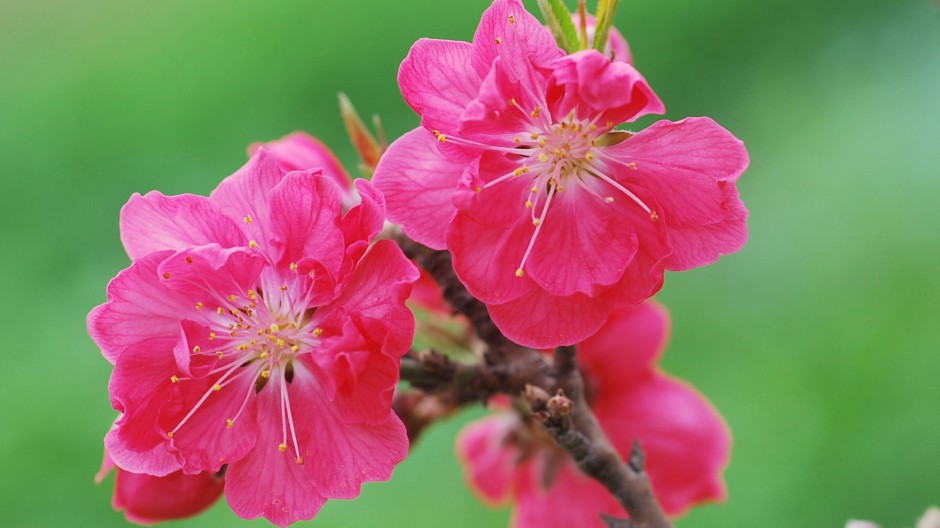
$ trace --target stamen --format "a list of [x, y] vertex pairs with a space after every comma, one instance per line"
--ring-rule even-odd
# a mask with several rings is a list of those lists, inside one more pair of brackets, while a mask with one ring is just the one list
[[530, 255], [536, 240], [542, 228], [553, 197], [556, 191], [556, 187], [553, 183], [550, 188], [537, 223], [535, 223], [535, 229], [519, 266], [516, 272], [516, 276], [521, 278], [523, 275], [522, 271], [528, 258]]
[[630, 191], [617, 182], [593, 167], [591, 166], [585, 168], [589, 173], [603, 180], [630, 198], [644, 210], [648, 214], [652, 212], [650, 208], [646, 204]]

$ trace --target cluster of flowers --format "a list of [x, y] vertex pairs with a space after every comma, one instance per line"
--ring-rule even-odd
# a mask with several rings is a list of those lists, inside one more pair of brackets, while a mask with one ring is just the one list
[[[386, 480], [409, 450], [405, 428], [390, 407], [402, 357], [412, 344], [415, 317], [405, 304], [420, 274], [392, 240], [376, 240], [387, 217], [418, 243], [451, 253], [457, 275], [470, 293], [485, 303], [499, 329], [514, 342], [540, 350], [576, 343], [592, 409], [615, 448], [626, 457], [635, 438], [643, 442], [653, 489], [668, 514], [679, 514], [696, 502], [720, 499], [731, 438], [719, 415], [690, 387], [661, 373], [655, 365], [670, 331], [665, 308], [646, 300], [661, 288], [664, 271], [699, 267], [743, 246], [747, 214], [734, 185], [749, 160], [742, 143], [707, 117], [658, 122], [636, 134], [614, 128], [665, 108], [632, 64], [626, 42], [614, 29], [606, 49], [567, 53], [518, 0], [496, 0], [483, 16], [472, 43], [422, 39], [415, 44], [400, 68], [399, 81], [405, 100], [422, 116], [421, 126], [395, 141], [378, 161], [373, 181], [352, 180], [325, 146], [302, 132], [250, 149], [250, 161], [207, 196], [134, 195], [121, 211], [121, 239], [133, 263], [110, 282], [107, 301], [88, 315], [88, 330], [114, 369], [109, 389], [118, 418], [106, 438], [101, 480], [116, 466], [114, 505], [134, 521], [149, 522], [194, 515], [223, 494], [239, 517], [263, 517], [280, 526], [315, 516], [327, 499], [357, 497], [363, 482]], [[507, 409], [466, 428], [457, 445], [471, 484], [488, 502], [513, 502], [517, 526], [587, 526], [602, 513], [624, 516], [622, 508], [599, 484], [584, 477], [537, 427]], [[415, 296], [443, 310], [439, 293], [416, 289]]]

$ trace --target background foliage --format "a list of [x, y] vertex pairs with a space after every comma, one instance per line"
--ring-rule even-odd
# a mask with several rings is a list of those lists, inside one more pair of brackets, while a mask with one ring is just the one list
[[[731, 498], [726, 505], [702, 507], [678, 523], [680, 527], [787, 526], [839, 527], [851, 516], [876, 519], [888, 526], [908, 526], [927, 505], [940, 503], [940, 270], [940, 14], [930, 0], [623, 0], [616, 23], [632, 44], [637, 64], [669, 108], [668, 119], [709, 114], [748, 143], [753, 163], [739, 185], [751, 213], [751, 241], [743, 252], [704, 270], [669, 275], [661, 297], [674, 313], [674, 337], [664, 363], [667, 370], [693, 383], [714, 401], [734, 430], [735, 446], [727, 477]], [[0, 2], [0, 165], [4, 202], [0, 228], [3, 325], [10, 333], [1, 348], [10, 366], [0, 385], [0, 525], [13, 527], [122, 526], [126, 521], [109, 507], [110, 485], [91, 484], [101, 456], [101, 438], [113, 418], [106, 391], [110, 368], [85, 333], [84, 313], [104, 299], [105, 283], [127, 263], [118, 239], [117, 212], [132, 192], [206, 193], [244, 162], [246, 145], [304, 128], [327, 141], [351, 167], [355, 162], [335, 106], [336, 92], [346, 90], [364, 114], [380, 111], [393, 137], [416, 125], [417, 119], [401, 100], [395, 80], [398, 63], [419, 36], [468, 40], [487, 1], [227, 1], [41, 0], [12, 3]], [[360, 501], [329, 503], [315, 523], [319, 526], [504, 526], [509, 512], [487, 510], [464, 489], [452, 451], [452, 438], [469, 414], [432, 429], [388, 483], [367, 485]], [[202, 517], [175, 526], [263, 526], [237, 520], [222, 503]]]

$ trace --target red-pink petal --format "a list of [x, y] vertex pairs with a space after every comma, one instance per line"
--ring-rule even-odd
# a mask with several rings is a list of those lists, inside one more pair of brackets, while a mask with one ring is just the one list
[[470, 65], [471, 44], [464, 42], [430, 39], [420, 39], [414, 44], [399, 70], [398, 81], [402, 93], [406, 101], [422, 118], [422, 125], [429, 130], [439, 130], [446, 133], [454, 131], [465, 106], [475, 97], [482, 78]]
[[622, 165], [633, 163], [630, 169], [622, 169], [616, 172], [617, 180], [638, 184], [652, 192], [665, 211], [668, 224], [675, 226], [689, 226], [713, 223], [724, 216], [720, 206], [722, 194], [719, 182], [733, 182], [747, 166], [748, 160], [743, 144], [709, 118], [689, 118], [678, 122], [659, 121], [623, 142], [604, 150], [605, 154]]
[[353, 193], [353, 181], [342, 165], [329, 148], [313, 136], [301, 131], [297, 131], [274, 141], [252, 144], [248, 149], [249, 155], [255, 155], [262, 147], [274, 153], [278, 161], [286, 171], [308, 171], [314, 169], [322, 169], [323, 173], [338, 185], [343, 190], [344, 196]]
[[[274, 154], [263, 148], [259, 148], [249, 161], [243, 167], [222, 181], [210, 195], [210, 199], [218, 205], [222, 212], [237, 222], [244, 222], [242, 225], [249, 239], [260, 242], [271, 238], [264, 232], [270, 212], [268, 194], [283, 178], [286, 173]], [[251, 222], [246, 221], [250, 218]]]
[[580, 119], [590, 120], [602, 116], [598, 122], [598, 127], [609, 128], [616, 124], [632, 121], [649, 113], [664, 113], [666, 109], [639, 72], [628, 63], [611, 60], [596, 50], [585, 50], [563, 57], [556, 62], [552, 74], [552, 82], [547, 95], [550, 108], [554, 116], [565, 116], [575, 110]]
[[315, 259], [330, 270], [338, 270], [342, 261], [345, 247], [340, 224], [340, 192], [335, 183], [317, 171], [288, 173], [269, 193], [270, 214], [266, 228], [270, 238], [259, 242], [260, 249], [273, 258], [281, 269], [287, 269], [291, 263], [295, 263], [305, 258]]
[[384, 195], [389, 219], [402, 225], [405, 233], [414, 240], [434, 249], [445, 249], [445, 230], [455, 212], [452, 202], [452, 196], [466, 164], [453, 162], [444, 157], [437, 148], [437, 139], [422, 127], [409, 132], [394, 142], [382, 157], [375, 172], [373, 183]]
[[174, 340], [162, 339], [150, 339], [127, 348], [118, 359], [109, 384], [112, 406], [122, 414], [115, 423], [115, 427], [107, 435], [105, 441], [107, 449], [115, 463], [120, 467], [129, 471], [159, 475], [165, 475], [180, 469], [180, 463], [167, 451], [167, 436], [160, 426], [160, 413], [170, 400], [173, 392], [171, 377], [177, 373], [176, 362], [173, 353]]
[[646, 455], [646, 463], [655, 494], [666, 512], [678, 516], [694, 504], [704, 501], [716, 501], [724, 498], [724, 486], [721, 474], [728, 462], [731, 440], [729, 431], [720, 416], [705, 398], [689, 385], [661, 374], [651, 374], [647, 380], [616, 391], [606, 391], [592, 406], [605, 432], [622, 456], [627, 456], [635, 438], [639, 439]]
[[[384, 196], [373, 185], [370, 181], [363, 179], [357, 179], [354, 184], [361, 199], [359, 203], [351, 207], [341, 220], [341, 226], [344, 239], [347, 247], [362, 241], [366, 247], [384, 227], [386, 205]], [[355, 259], [358, 260], [364, 247], [355, 251]], [[348, 249], [346, 255], [350, 255]]]
[[667, 344], [670, 330], [669, 312], [661, 305], [651, 300], [638, 305], [628, 305], [614, 309], [607, 321], [596, 333], [578, 344], [578, 359], [580, 365], [592, 379], [597, 381], [599, 391], [617, 390], [625, 383], [648, 374]]
[[240, 248], [224, 249], [216, 245], [207, 245], [178, 252], [168, 257], [159, 264], [157, 271], [165, 288], [186, 294], [192, 301], [193, 306], [202, 301], [205, 306], [210, 306], [209, 301], [233, 295], [237, 298], [232, 303], [248, 303], [248, 290], [254, 287], [260, 274], [266, 263], [265, 259], [259, 254]]
[[447, 245], [453, 256], [454, 269], [471, 294], [485, 303], [502, 303], [518, 298], [536, 286], [528, 276], [519, 277], [517, 273], [533, 230], [529, 210], [524, 207], [530, 184], [522, 178], [515, 178], [479, 192], [463, 188], [455, 197], [455, 203], [459, 204], [457, 213], [447, 231]]
[[676, 227], [669, 230], [670, 241], [674, 249], [666, 263], [668, 269], [678, 271], [689, 269], [715, 262], [720, 256], [736, 252], [744, 246], [748, 238], [747, 220], [749, 213], [739, 198], [738, 192], [733, 184], [725, 184], [723, 190], [721, 208], [727, 212], [720, 221], [710, 224], [688, 228]]
[[196, 306], [187, 295], [163, 288], [157, 267], [171, 252], [161, 252], [138, 259], [128, 268], [119, 273], [108, 285], [108, 302], [93, 309], [87, 317], [87, 329], [107, 360], [114, 363], [127, 347], [151, 338], [163, 338], [173, 341], [179, 336], [179, 319], [196, 315]]
[[154, 190], [145, 196], [135, 193], [121, 210], [121, 239], [130, 258], [137, 259], [154, 252], [168, 250], [178, 250], [186, 247], [216, 243], [224, 247], [233, 247], [246, 244], [246, 240], [238, 225], [231, 219], [222, 214], [218, 207], [206, 197], [188, 194], [168, 197]]
[[479, 497], [493, 507], [499, 507], [511, 498], [517, 461], [519, 457], [518, 450], [507, 442], [507, 434], [518, 421], [508, 415], [497, 415], [473, 422], [462, 430], [456, 441], [456, 449], [463, 466], [465, 476], [469, 484]]
[[[198, 380], [180, 381], [173, 404], [164, 408], [161, 419], [167, 428], [176, 428], [206, 393], [210, 395], [173, 435], [172, 446], [178, 450], [183, 463], [183, 470], [190, 474], [202, 471], [217, 472], [225, 464], [239, 460], [253, 448], [258, 434], [255, 422], [255, 376], [242, 376], [232, 383], [227, 384], [218, 391], [212, 389], [220, 374]], [[235, 418], [246, 397], [251, 398], [243, 411], [230, 428], [227, 421]], [[172, 407], [173, 413], [167, 412]]]
[[580, 293], [595, 295], [598, 286], [607, 286], [617, 282], [637, 252], [638, 242], [630, 209], [637, 207], [623, 199], [618, 202], [608, 203], [577, 188], [556, 193], [535, 243], [530, 257], [524, 269], [536, 284], [552, 294], [564, 296]]
[[514, 511], [513, 522], [514, 528], [602, 528], [607, 526], [599, 514], [603, 513], [620, 518], [626, 517], [624, 511], [605, 488], [595, 480], [584, 475], [565, 458], [558, 470], [550, 488], [543, 488], [540, 472], [544, 469], [539, 464], [531, 463], [525, 466], [526, 473], [520, 482], [516, 507]]
[[[257, 397], [258, 436], [254, 449], [244, 457], [229, 465], [226, 475], [225, 492], [228, 503], [234, 512], [242, 518], [251, 519], [262, 516], [275, 525], [283, 527], [300, 520], [313, 519], [328, 499], [317, 490], [313, 481], [308, 474], [308, 466], [315, 464], [331, 464], [326, 460], [314, 460], [307, 451], [300, 454], [306, 458], [306, 464], [297, 464], [295, 460], [297, 454], [292, 449], [282, 452], [278, 448], [282, 441], [282, 431], [280, 401], [278, 384], [284, 382], [273, 377]], [[310, 413], [320, 412], [318, 407], [304, 409]]]
[[331, 405], [319, 382], [311, 371], [302, 366], [296, 366], [293, 383], [289, 387], [291, 402], [295, 409], [309, 410], [298, 423], [298, 438], [305, 455], [304, 471], [313, 482], [320, 493], [331, 498], [353, 498], [359, 495], [361, 486], [364, 482], [383, 481], [389, 478], [395, 465], [405, 458], [408, 448], [408, 441], [404, 426], [395, 414], [390, 412], [385, 419], [361, 423], [348, 423], [335, 406]]
[[538, 349], [545, 349], [574, 344], [594, 334], [606, 320], [612, 306], [603, 299], [593, 298], [580, 293], [564, 297], [555, 295], [535, 286], [531, 291], [512, 301], [501, 304], [487, 304], [487, 308], [494, 322], [504, 335], [516, 343]]
[[481, 78], [487, 75], [495, 59], [499, 57], [506, 63], [516, 79], [521, 80], [531, 86], [536, 86], [537, 70], [548, 67], [552, 61], [565, 53], [558, 48], [549, 30], [542, 25], [538, 20], [526, 11], [520, 0], [496, 0], [484, 13], [473, 38], [471, 60], [473, 68]]

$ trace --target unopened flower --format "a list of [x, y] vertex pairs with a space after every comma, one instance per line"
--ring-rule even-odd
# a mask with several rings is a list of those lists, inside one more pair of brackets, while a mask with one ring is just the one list
[[[680, 515], [696, 503], [724, 499], [725, 490], [721, 474], [728, 461], [731, 439], [726, 425], [704, 397], [688, 385], [661, 372], [655, 365], [668, 337], [668, 315], [659, 304], [648, 303], [618, 308], [598, 333], [578, 345], [578, 356], [586, 382], [588, 402], [611, 443], [621, 456], [628, 460], [634, 441], [639, 440], [646, 456], [646, 468], [655, 495], [670, 516]], [[621, 518], [626, 515], [621, 506], [600, 483], [580, 473], [568, 457], [540, 427], [506, 411], [467, 426], [458, 439], [457, 449], [470, 485], [487, 503], [498, 506], [509, 502], [513, 508], [513, 527], [524, 528], [602, 527], [601, 513]]]
[[115, 474], [114, 492], [112, 502], [114, 509], [123, 512], [128, 520], [140, 524], [149, 524], [194, 516], [214, 504], [222, 494], [224, 482], [220, 475], [205, 472], [191, 475], [178, 471], [161, 477], [132, 473], [116, 467], [106, 452], [102, 466], [95, 480], [100, 484], [113, 470]]
[[593, 334], [616, 307], [641, 302], [661, 289], [665, 269], [683, 270], [714, 262], [720, 255], [738, 250], [746, 242], [746, 212], [734, 184], [749, 162], [743, 143], [708, 118], [690, 118], [678, 122], [660, 121], [636, 134], [615, 130], [618, 125], [665, 109], [641, 75], [630, 65], [593, 50], [564, 55], [549, 32], [515, 0], [496, 0], [483, 16], [472, 43], [423, 39], [414, 45], [399, 71], [399, 83], [406, 101], [422, 116], [422, 126], [394, 142], [381, 160], [373, 180], [386, 197], [390, 219], [403, 225], [404, 232], [427, 247], [450, 250], [458, 276], [474, 296], [486, 303], [491, 316], [507, 338], [539, 349], [575, 343]]
[[247, 165], [221, 183], [209, 197], [191, 195], [165, 196], [157, 192], [133, 196], [121, 212], [121, 238], [133, 264], [109, 283], [108, 301], [88, 314], [88, 330], [114, 368], [110, 385], [112, 406], [122, 414], [104, 441], [116, 465], [129, 472], [153, 475], [216, 473], [225, 468], [225, 496], [236, 514], [246, 518], [263, 516], [279, 526], [314, 517], [327, 499], [357, 497], [363, 482], [387, 479], [408, 451], [404, 426], [389, 409], [400, 357], [411, 344], [414, 320], [404, 303], [419, 273], [392, 241], [371, 242], [383, 226], [384, 202], [367, 181], [355, 182], [362, 202], [341, 215], [341, 191], [333, 180], [317, 170], [287, 172], [270, 151], [260, 148]]

